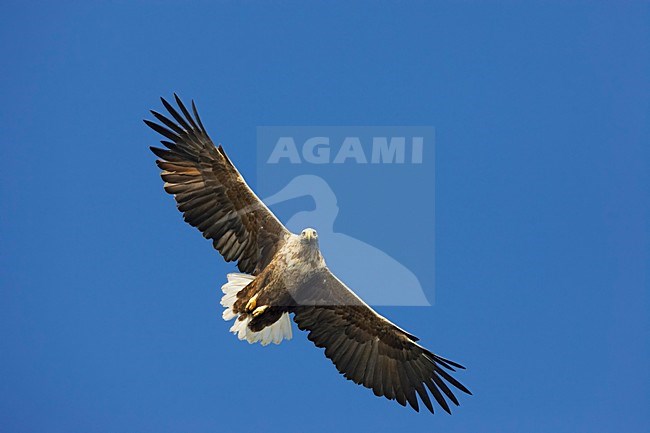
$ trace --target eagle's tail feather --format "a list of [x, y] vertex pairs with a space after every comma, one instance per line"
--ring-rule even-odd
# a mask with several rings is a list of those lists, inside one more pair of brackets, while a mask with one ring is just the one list
[[233, 306], [237, 299], [237, 293], [247, 286], [255, 277], [246, 274], [232, 273], [227, 275], [228, 282], [221, 287], [224, 294], [221, 300], [221, 304], [225, 309], [222, 315], [223, 319], [227, 321], [232, 319], [236, 319], [230, 330], [241, 340], [246, 340], [251, 344], [258, 342], [265, 346], [272, 342], [279, 345], [283, 339], [291, 340], [292, 336], [291, 320], [288, 313], [283, 313], [277, 321], [258, 332], [252, 331], [248, 326], [252, 318], [249, 314], [242, 317], [233, 311]]

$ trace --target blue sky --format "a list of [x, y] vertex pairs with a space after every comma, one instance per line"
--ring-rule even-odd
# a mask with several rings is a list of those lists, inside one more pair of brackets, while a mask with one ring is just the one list
[[[0, 20], [2, 160], [0, 246], [0, 425], [5, 432], [211, 432], [243, 428], [259, 431], [387, 431], [421, 429], [449, 432], [646, 431], [650, 422], [648, 258], [650, 7], [647, 2], [487, 2], [427, 3], [357, 2], [349, 4], [281, 2], [272, 6], [256, 2], [11, 2], [5, 2]], [[140, 120], [174, 91], [199, 103], [204, 123], [254, 185], [256, 128], [265, 125], [433, 125], [436, 129], [435, 306], [381, 308], [381, 312], [421, 338], [426, 346], [469, 367], [459, 377], [473, 392], [452, 415], [415, 413], [342, 379], [327, 359], [301, 333], [279, 347], [257, 347], [236, 341], [220, 317], [218, 289], [233, 266], [224, 263], [199, 234], [183, 223], [163, 189], [148, 148], [156, 139]], [[412, 257], [414, 267], [432, 264], [425, 249]], [[395, 221], [395, 229], [413, 234], [408, 221]], [[404, 246], [397, 237], [384, 247], [398, 252]], [[342, 224], [364, 215], [347, 215]]]

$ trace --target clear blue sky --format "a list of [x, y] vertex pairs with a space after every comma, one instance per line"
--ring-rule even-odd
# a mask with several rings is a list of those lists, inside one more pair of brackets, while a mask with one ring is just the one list
[[[417, 3], [359, 2], [350, 5], [244, 2], [21, 2], [3, 2], [0, 30], [1, 161], [0, 428], [3, 432], [124, 432], [310, 431], [569, 432], [646, 431], [650, 422], [648, 251], [650, 108], [650, 5], [646, 2], [501, 2]], [[469, 367], [460, 377], [476, 395], [462, 399], [453, 416], [413, 412], [342, 379], [326, 358], [301, 333], [279, 347], [248, 346], [229, 335], [218, 305], [218, 289], [232, 265], [225, 264], [193, 229], [185, 225], [164, 193], [148, 147], [156, 138], [141, 122], [149, 108], [160, 108], [157, 97], [175, 92], [198, 101], [210, 133], [225, 145], [242, 172], [254, 183], [256, 126], [263, 125], [431, 125], [436, 127], [436, 305], [425, 308], [381, 308], [381, 312], [420, 337], [427, 346]], [[396, 221], [396, 229], [410, 231], [408, 223]]]

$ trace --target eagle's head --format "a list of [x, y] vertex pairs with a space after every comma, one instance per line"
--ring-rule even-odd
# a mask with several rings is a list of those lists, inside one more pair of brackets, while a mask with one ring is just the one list
[[305, 228], [301, 233], [301, 242], [307, 244], [317, 247], [318, 247], [318, 235], [315, 229], [311, 228]]
[[318, 267], [325, 266], [325, 263], [319, 248], [318, 235], [315, 229], [311, 228], [306, 228], [300, 233], [299, 240], [299, 254], [303, 263], [310, 269], [314, 267]]

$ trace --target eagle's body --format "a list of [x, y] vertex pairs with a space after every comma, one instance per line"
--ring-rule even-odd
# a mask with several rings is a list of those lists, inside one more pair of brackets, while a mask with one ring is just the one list
[[161, 141], [167, 149], [153, 148], [168, 193], [173, 194], [186, 221], [199, 229], [227, 261], [236, 261], [241, 274], [229, 274], [221, 303], [225, 308], [222, 318], [235, 321], [230, 331], [251, 343], [277, 343], [292, 336], [290, 314], [300, 329], [309, 331], [308, 337], [316, 346], [325, 348], [325, 354], [345, 377], [372, 390], [378, 396], [384, 396], [419, 410], [417, 395], [432, 413], [433, 407], [426, 388], [442, 408], [449, 412], [449, 406], [444, 396], [458, 406], [457, 400], [447, 383], [465, 392], [470, 392], [446, 371], [463, 366], [432, 353], [418, 344], [416, 337], [406, 332], [375, 312], [330, 272], [320, 251], [316, 231], [307, 227], [300, 235], [289, 232], [251, 190], [220, 146], [216, 148], [209, 138], [192, 103], [193, 117], [176, 96], [181, 114], [163, 99], [164, 105], [176, 122], [158, 113], [151, 111], [163, 126], [145, 120], [153, 129], [168, 139]]

